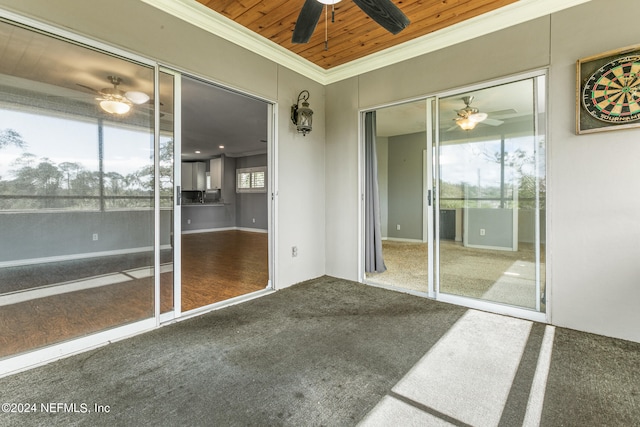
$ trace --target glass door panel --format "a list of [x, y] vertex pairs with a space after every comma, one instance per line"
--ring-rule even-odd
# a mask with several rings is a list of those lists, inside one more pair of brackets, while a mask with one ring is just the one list
[[365, 264], [365, 278], [368, 283], [398, 287], [428, 294], [432, 272], [429, 255], [432, 251], [433, 235], [432, 185], [433, 181], [432, 162], [432, 129], [430, 120], [432, 113], [431, 100], [423, 100], [382, 108], [365, 114], [365, 157], [366, 183], [365, 202], [367, 214], [365, 224], [365, 251], [368, 255]]
[[[0, 305], [0, 359], [14, 355], [139, 322], [152, 320], [154, 316], [154, 109], [143, 101], [154, 94], [154, 67], [7, 22], [0, 22], [0, 45], [5, 47], [0, 53], [0, 243]], [[114, 92], [126, 96], [114, 99]]]
[[543, 242], [545, 170], [543, 109], [538, 105], [544, 101], [544, 77], [542, 76], [439, 99], [439, 141], [438, 160], [440, 225], [439, 230], [439, 292], [501, 303], [540, 311], [543, 284], [544, 240]]

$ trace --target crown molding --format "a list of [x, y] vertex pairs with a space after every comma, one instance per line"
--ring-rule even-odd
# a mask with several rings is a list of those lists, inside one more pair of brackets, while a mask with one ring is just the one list
[[488, 13], [401, 44], [333, 68], [326, 70], [268, 40], [194, 0], [139, 0], [163, 11], [279, 64], [324, 85], [333, 83], [422, 55], [531, 20], [591, 1], [592, 0], [521, 0]]
[[326, 79], [326, 71], [322, 68], [248, 29], [226, 17], [210, 9], [194, 0], [139, 0], [195, 26], [286, 67], [305, 75], [313, 80], [323, 83]]

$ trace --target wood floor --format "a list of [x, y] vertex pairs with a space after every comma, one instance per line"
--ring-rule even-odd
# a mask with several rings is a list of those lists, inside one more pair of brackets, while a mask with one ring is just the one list
[[209, 233], [188, 234], [182, 235], [182, 305], [183, 312], [266, 288], [268, 281], [268, 242], [266, 233], [254, 233], [235, 230]]
[[[118, 271], [89, 278], [66, 281], [60, 279], [60, 264], [52, 264], [51, 269], [56, 271], [56, 282], [30, 290], [0, 296], [6, 302], [0, 305], [0, 358], [17, 354], [152, 317], [154, 312], [153, 276], [149, 267]], [[219, 232], [184, 235], [182, 242], [182, 312], [266, 288], [268, 281], [268, 239], [266, 233], [254, 233], [234, 230]], [[173, 270], [170, 263], [163, 265], [161, 276], [161, 312], [171, 311], [173, 304]], [[104, 285], [20, 301], [20, 295], [55, 293], [56, 288], [77, 286], [82, 288], [84, 283], [105, 282]], [[12, 297], [18, 297], [18, 303], [5, 303]]]

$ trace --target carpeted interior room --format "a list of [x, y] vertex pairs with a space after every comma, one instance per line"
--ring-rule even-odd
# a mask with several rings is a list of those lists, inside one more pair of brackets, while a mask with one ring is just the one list
[[[532, 245], [521, 242], [517, 251], [506, 251], [465, 247], [459, 242], [442, 240], [440, 244], [440, 292], [464, 296], [478, 299], [482, 298], [528, 308], [535, 308], [535, 252]], [[428, 290], [428, 269], [429, 253], [427, 243], [386, 240], [382, 244], [384, 261], [387, 271], [380, 273], [367, 273], [367, 283], [411, 290], [426, 294]], [[542, 251], [542, 262], [540, 266], [541, 281], [543, 292], [545, 280], [544, 246]]]
[[[227, 307], [21, 373], [0, 379], [1, 402], [34, 402], [39, 410], [34, 413], [0, 413], [0, 425], [283, 425], [389, 425], [389, 419], [396, 425], [522, 425], [525, 419], [543, 426], [576, 425], [633, 425], [640, 415], [640, 344], [467, 309], [411, 295], [324, 276], [238, 305]], [[75, 403], [77, 410], [44, 411], [39, 404], [50, 402]], [[83, 403], [89, 409], [82, 414]]]

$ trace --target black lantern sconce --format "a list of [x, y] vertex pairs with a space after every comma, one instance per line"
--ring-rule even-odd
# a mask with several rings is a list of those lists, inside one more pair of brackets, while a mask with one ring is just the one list
[[[308, 90], [303, 90], [298, 97], [297, 103], [291, 107], [291, 120], [296, 126], [298, 132], [303, 134], [303, 136], [312, 131], [312, 119], [313, 111], [309, 107], [308, 100], [310, 96]], [[302, 100], [302, 106], [299, 105]]]

